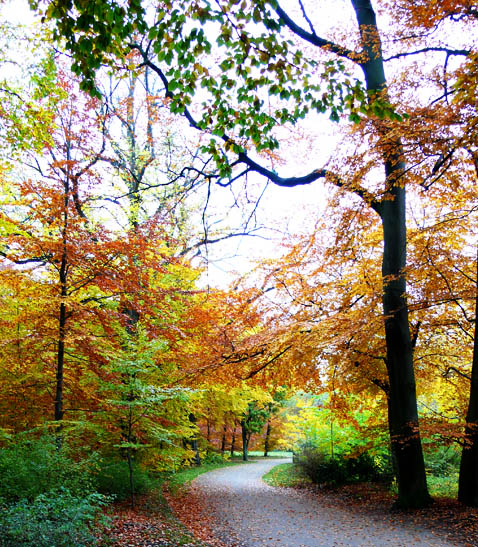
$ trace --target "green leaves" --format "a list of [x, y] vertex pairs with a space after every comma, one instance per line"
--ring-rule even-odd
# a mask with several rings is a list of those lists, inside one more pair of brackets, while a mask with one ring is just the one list
[[228, 155], [242, 153], [249, 145], [259, 152], [278, 148], [278, 142], [274, 135], [274, 129], [285, 124], [295, 124], [311, 112], [328, 113], [330, 119], [337, 122], [344, 116], [356, 124], [364, 117], [390, 118], [399, 122], [401, 118], [390, 104], [368, 95], [361, 81], [352, 77], [342, 60], [327, 60], [320, 63], [308, 55], [283, 32], [286, 23], [277, 15], [275, 3], [266, 1], [230, 0], [219, 3], [169, 0], [163, 3], [156, 13], [146, 11], [139, 0], [129, 3], [126, 8], [120, 3], [101, 0], [93, 3], [77, 2], [72, 10], [68, 0], [60, 0], [47, 8], [46, 15], [56, 26], [56, 38], [65, 40], [67, 49], [73, 54], [73, 71], [83, 76], [82, 89], [95, 96], [99, 95], [95, 85], [95, 74], [101, 65], [125, 64], [128, 53], [133, 49], [157, 69], [171, 99], [169, 105], [172, 113], [183, 114], [193, 104], [197, 107], [193, 125], [219, 138], [204, 146], [203, 151], [212, 154], [222, 176], [229, 176]]

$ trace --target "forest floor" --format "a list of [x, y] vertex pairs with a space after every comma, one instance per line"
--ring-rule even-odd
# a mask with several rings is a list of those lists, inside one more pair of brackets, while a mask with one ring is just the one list
[[310, 485], [293, 488], [280, 488], [268, 486], [260, 477], [274, 466], [286, 460], [266, 460], [249, 465], [219, 469], [201, 476], [188, 488], [183, 489], [173, 495], [166, 493], [167, 503], [158, 496], [141, 497], [137, 508], [133, 511], [124, 506], [117, 506], [115, 524], [108, 543], [119, 547], [200, 546], [222, 547], [259, 546], [299, 547], [306, 546], [358, 546], [362, 545], [429, 546], [478, 545], [478, 510], [466, 508], [454, 500], [438, 499], [429, 509], [409, 512], [392, 511], [393, 497], [382, 485], [360, 484], [337, 488], [322, 488]]

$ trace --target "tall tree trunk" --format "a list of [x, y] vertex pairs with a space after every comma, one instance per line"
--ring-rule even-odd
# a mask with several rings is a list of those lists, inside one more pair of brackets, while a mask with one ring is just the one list
[[458, 500], [463, 503], [469, 506], [478, 507], [478, 322], [478, 255], [477, 258], [476, 266], [477, 270], [477, 274], [475, 302], [475, 323], [473, 355], [469, 403], [466, 418], [464, 445], [463, 446], [460, 466], [459, 481]]
[[382, 266], [383, 286], [383, 308], [385, 323], [387, 366], [390, 390], [389, 411], [389, 423], [392, 452], [395, 458], [398, 488], [398, 496], [397, 505], [403, 507], [420, 507], [429, 504], [431, 500], [427, 490], [426, 477], [419, 428], [413, 360], [413, 351], [408, 316], [408, 307], [406, 299], [406, 281], [404, 272], [406, 259], [405, 189], [395, 184], [391, 189], [392, 199], [381, 203], [380, 212], [384, 234], [384, 250]]
[[[406, 260], [406, 193], [405, 189], [403, 152], [400, 139], [385, 139], [382, 150], [386, 179], [386, 190], [390, 197], [372, 204], [382, 220], [384, 243], [382, 266], [383, 292], [382, 300], [385, 326], [387, 366], [390, 388], [389, 422], [392, 451], [396, 456], [398, 491], [397, 507], [424, 507], [431, 502], [426, 483], [426, 476], [419, 429], [415, 379], [413, 363], [413, 347], [409, 324], [405, 274]], [[363, 48], [366, 59], [360, 63], [369, 93], [387, 99], [386, 84], [380, 38], [374, 11], [370, 0], [352, 0], [360, 30]], [[387, 131], [378, 126], [379, 133]]]
[[[207, 443], [206, 448], [206, 454], [208, 455], [210, 452], [210, 432], [211, 434], [210, 427], [210, 422], [209, 415], [206, 419], [207, 432], [206, 433], [206, 439]], [[209, 414], [209, 409], [207, 409], [208, 411]]]
[[[64, 372], [65, 343], [66, 329], [66, 305], [64, 301], [60, 302], [59, 319], [59, 326], [57, 352], [56, 381], [55, 399], [54, 408], [54, 417], [55, 421], [62, 421], [64, 412], [63, 407]], [[62, 284], [61, 293], [62, 298], [66, 297], [66, 288], [64, 284]]]
[[[61, 449], [63, 441], [62, 428], [63, 428], [62, 423], [64, 412], [63, 407], [64, 385], [64, 366], [65, 348], [66, 326], [66, 305], [64, 301], [60, 302], [59, 319], [59, 333], [57, 351], [56, 382], [54, 409], [54, 419], [57, 423], [56, 428], [56, 445], [58, 450]], [[61, 293], [62, 297], [66, 297], [66, 285], [62, 285]]]
[[264, 457], [268, 457], [270, 440], [271, 428], [271, 424], [269, 419], [267, 422], [266, 435], [264, 445]]
[[[66, 303], [66, 299], [68, 295], [67, 281], [68, 277], [68, 261], [67, 246], [69, 217], [68, 213], [69, 201], [69, 176], [67, 175], [64, 181], [64, 203], [63, 216], [62, 239], [62, 252], [59, 271], [60, 293], [60, 303], [58, 323], [58, 343], [57, 348], [56, 381], [54, 411], [54, 419], [58, 424], [56, 429], [57, 433], [56, 443], [59, 450], [62, 444], [62, 438], [61, 433], [62, 427], [61, 423], [63, 419], [64, 412], [63, 408], [64, 388], [64, 367], [65, 351], [66, 329], [67, 316]], [[69, 160], [70, 149], [67, 145], [67, 157]]]
[[128, 444], [127, 453], [127, 458], [129, 475], [130, 497], [130, 502], [131, 508], [134, 508], [135, 504], [134, 476], [133, 461], [132, 451], [131, 444], [133, 440], [132, 434], [133, 420], [132, 410], [130, 406], [128, 416], [128, 427], [127, 440]]

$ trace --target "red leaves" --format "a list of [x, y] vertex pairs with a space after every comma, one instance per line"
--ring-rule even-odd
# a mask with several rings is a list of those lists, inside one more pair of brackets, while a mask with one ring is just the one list
[[169, 545], [168, 535], [166, 534], [167, 526], [159, 515], [147, 515], [138, 510], [118, 509], [114, 513], [114, 524], [111, 530], [108, 534], [109, 539], [112, 540], [117, 547], [128, 547], [150, 545]]
[[186, 492], [183, 492], [173, 497], [170, 493], [165, 492], [168, 503], [182, 523], [198, 538], [206, 542], [212, 547], [231, 547], [234, 545], [228, 541], [227, 545], [215, 537], [212, 531], [213, 523], [210, 514], [196, 489], [190, 489]]
[[[179, 545], [194, 547], [201, 544], [192, 535], [185, 530], [180, 522], [171, 515], [165, 501], [160, 494], [156, 493], [140, 497], [137, 501], [137, 506], [135, 510], [130, 509], [124, 504], [116, 504], [114, 511], [114, 518], [113, 525], [109, 531], [105, 545], [113, 544], [117, 547], [153, 547]], [[223, 547], [221, 543], [207, 543], [212, 547]]]

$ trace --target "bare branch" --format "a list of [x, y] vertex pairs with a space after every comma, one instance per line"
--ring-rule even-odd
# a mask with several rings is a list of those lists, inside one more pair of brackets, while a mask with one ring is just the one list
[[448, 366], [442, 374], [444, 378], [448, 378], [449, 373], [453, 371], [454, 372], [458, 374], [458, 375], [467, 379], [471, 382], [471, 375], [465, 373], [453, 366]]
[[441, 52], [446, 53], [448, 57], [451, 56], [468, 56], [471, 52], [471, 50], [462, 49], [458, 50], [455, 50], [443, 47], [426, 47], [415, 51], [396, 54], [382, 60], [385, 62], [396, 59], [410, 56], [417, 55], [430, 52]]

